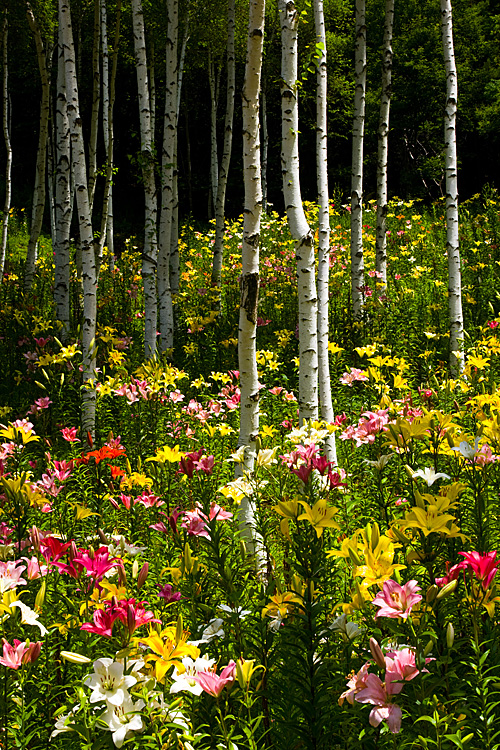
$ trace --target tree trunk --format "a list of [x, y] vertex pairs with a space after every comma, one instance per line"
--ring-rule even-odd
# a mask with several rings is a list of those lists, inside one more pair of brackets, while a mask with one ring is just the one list
[[366, 84], [366, 36], [365, 13], [365, 0], [356, 0], [355, 6], [356, 10], [355, 76], [355, 92], [352, 147], [351, 204], [351, 240], [350, 244], [351, 264], [351, 281], [352, 309], [354, 318], [358, 318], [362, 315], [364, 300], [364, 265], [362, 229], [363, 217], [362, 201], [363, 197], [363, 152]]
[[100, 104], [101, 75], [100, 74], [100, 57], [99, 53], [101, 45], [101, 2], [105, 2], [105, 0], [94, 0], [94, 24], [93, 35], [92, 68], [93, 79], [92, 100], [89, 146], [89, 164], [88, 183], [90, 210], [92, 215], [93, 204], [97, 175], [97, 142]]
[[56, 142], [55, 153], [56, 157], [55, 180], [55, 240], [53, 249], [55, 262], [54, 283], [54, 298], [57, 320], [62, 322], [61, 339], [64, 344], [68, 341], [70, 327], [70, 230], [72, 214], [72, 207], [70, 153], [70, 132], [67, 108], [65, 73], [64, 50], [61, 25], [59, 27], [59, 40], [58, 47], [56, 113], [55, 121], [56, 131]]
[[282, 42], [281, 76], [282, 128], [282, 151], [281, 155], [284, 198], [290, 232], [295, 241], [295, 250], [297, 266], [298, 292], [299, 340], [300, 367], [299, 372], [299, 417], [300, 421], [318, 418], [318, 367], [317, 344], [317, 302], [315, 278], [315, 262], [312, 233], [307, 221], [302, 204], [300, 185], [298, 140], [297, 31], [299, 16], [294, 3], [290, 0], [279, 0]]
[[[321, 418], [327, 422], [333, 422], [334, 417], [331, 393], [328, 344], [329, 334], [329, 268], [330, 246], [330, 227], [327, 158], [327, 75], [326, 38], [323, 7], [323, 0], [315, 0], [314, 5], [315, 26], [318, 60], [317, 58], [316, 119], [316, 146], [318, 205], [318, 285], [318, 376], [321, 410]], [[325, 450], [328, 460], [337, 463], [335, 436], [333, 432], [325, 442]]]
[[265, 79], [264, 79], [262, 87], [261, 101], [262, 117], [262, 155], [261, 159], [262, 167], [262, 210], [265, 215], [268, 211], [267, 186], [268, 150], [269, 141], [268, 137], [267, 116], [267, 103]]
[[[240, 287], [240, 300], [238, 350], [241, 395], [240, 410], [240, 428], [238, 446], [246, 446], [244, 464], [246, 470], [253, 471], [256, 441], [259, 430], [259, 387], [256, 357], [256, 339], [259, 281], [259, 249], [262, 206], [259, 123], [259, 104], [265, 12], [265, 0], [250, 0], [246, 66], [242, 97], [243, 135], [243, 169], [245, 190], [244, 221], [242, 245], [242, 273]], [[257, 554], [257, 561], [259, 566], [258, 537], [255, 530], [255, 508], [250, 498], [244, 496], [238, 514], [240, 532], [250, 554]]]
[[162, 160], [162, 190], [158, 262], [158, 296], [160, 339], [161, 352], [173, 348], [173, 311], [170, 281], [170, 260], [173, 218], [173, 187], [176, 152], [177, 128], [178, 41], [178, 0], [167, 0], [168, 25], [166, 47], [165, 103]]
[[446, 105], [444, 117], [446, 196], [447, 249], [449, 278], [448, 291], [448, 300], [450, 324], [450, 367], [453, 377], [457, 377], [463, 369], [463, 344], [464, 338], [461, 287], [461, 271], [459, 238], [457, 167], [456, 140], [456, 118], [458, 91], [453, 41], [452, 14], [451, 0], [441, 0], [441, 24], [446, 81]]
[[387, 243], [386, 228], [387, 204], [388, 196], [387, 183], [388, 142], [390, 107], [392, 88], [392, 62], [393, 58], [392, 45], [392, 40], [394, 13], [394, 0], [386, 0], [383, 51], [381, 96], [378, 137], [377, 186], [377, 215], [376, 238], [376, 271], [380, 274], [378, 278], [379, 288], [385, 292], [387, 281], [387, 268], [386, 247]]
[[212, 271], [212, 276], [211, 280], [213, 285], [220, 286], [221, 282], [223, 255], [223, 247], [225, 223], [225, 203], [228, 175], [231, 155], [234, 112], [235, 84], [235, 0], [228, 0], [227, 19], [227, 92], [223, 150], [220, 168], [218, 175], [218, 185], [215, 211], [216, 225]]
[[5, 196], [3, 213], [2, 234], [0, 249], [0, 284], [2, 280], [5, 266], [8, 226], [11, 205], [12, 183], [11, 175], [12, 173], [12, 147], [10, 137], [9, 117], [10, 101], [8, 86], [8, 11], [5, 7], [4, 17], [3, 36], [3, 105], [3, 130], [6, 153], [5, 182]]
[[219, 90], [221, 71], [216, 72], [215, 64], [209, 47], [208, 54], [208, 70], [211, 101], [211, 140], [210, 163], [210, 174], [211, 202], [209, 205], [209, 220], [212, 216], [212, 212], [215, 213], [218, 187], [218, 158], [217, 135], [217, 113]]
[[106, 172], [104, 189], [98, 257], [101, 260], [105, 242], [107, 242], [110, 269], [114, 268], [114, 237], [113, 214], [113, 193], [114, 141], [114, 110], [117, 66], [120, 35], [121, 9], [121, 0], [118, 0], [116, 8], [116, 16], [111, 73], [111, 78], [109, 78], [109, 60], [107, 38], [107, 21], [105, 0], [103, 0], [101, 10], [101, 31], [103, 58], [102, 74], [103, 80], [103, 126], [106, 157]]
[[81, 329], [83, 368], [82, 417], [82, 426], [84, 433], [89, 432], [93, 437], [95, 429], [95, 389], [88, 383], [96, 379], [96, 348], [95, 344], [97, 279], [94, 243], [87, 179], [86, 162], [80, 110], [69, 0], [59, 0], [59, 20], [64, 51], [68, 118], [70, 123], [72, 168], [74, 174], [82, 264], [83, 298], [83, 317]]
[[40, 124], [32, 211], [30, 233], [28, 244], [24, 278], [24, 294], [29, 293], [33, 282], [37, 252], [38, 241], [42, 226], [46, 197], [46, 176], [47, 148], [49, 129], [50, 95], [50, 84], [47, 63], [47, 59], [38, 22], [35, 18], [29, 3], [27, 3], [27, 19], [34, 37], [42, 88], [42, 93], [40, 109]]
[[132, 0], [134, 45], [138, 86], [138, 99], [140, 123], [142, 172], [145, 194], [145, 234], [142, 266], [145, 306], [145, 332], [144, 339], [146, 359], [153, 358], [156, 354], [157, 304], [156, 276], [157, 258], [157, 194], [154, 170], [153, 141], [153, 135], [151, 125], [151, 115], [145, 39], [143, 10], [141, 0]]

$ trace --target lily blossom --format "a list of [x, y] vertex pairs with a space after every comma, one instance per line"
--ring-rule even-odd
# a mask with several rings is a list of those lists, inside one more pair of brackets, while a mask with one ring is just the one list
[[408, 619], [414, 605], [422, 600], [422, 596], [416, 592], [421, 590], [416, 580], [411, 580], [402, 586], [392, 579], [383, 582], [383, 590], [371, 602], [380, 607], [375, 617], [383, 617]]
[[94, 661], [94, 673], [84, 681], [84, 685], [92, 689], [92, 693], [90, 697], [90, 703], [94, 703], [104, 701], [109, 705], [114, 706], [121, 706], [125, 701], [128, 696], [128, 688], [136, 684], [137, 680], [131, 675], [123, 676], [123, 664], [114, 661], [110, 658], [101, 658]]
[[235, 672], [236, 664], [232, 659], [227, 666], [222, 670], [219, 676], [213, 671], [200, 671], [192, 678], [197, 681], [204, 691], [215, 697], [219, 697], [226, 685], [232, 683], [235, 678]]
[[471, 552], [459, 552], [465, 559], [462, 565], [472, 571], [482, 586], [483, 590], [488, 589], [497, 571], [500, 564], [500, 560], [496, 560], [497, 552], [493, 550], [485, 555], [481, 555], [476, 551]]

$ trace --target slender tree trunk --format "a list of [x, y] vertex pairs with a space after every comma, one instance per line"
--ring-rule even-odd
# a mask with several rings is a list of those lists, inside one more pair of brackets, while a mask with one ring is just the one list
[[[240, 285], [240, 301], [238, 350], [241, 394], [240, 411], [240, 429], [238, 446], [246, 446], [244, 465], [247, 470], [253, 471], [256, 442], [259, 430], [259, 387], [256, 357], [256, 337], [259, 285], [259, 252], [262, 199], [259, 124], [259, 105], [265, 12], [265, 0], [250, 0], [245, 77], [242, 95], [243, 135], [243, 162], [245, 193], [244, 220], [242, 247], [242, 273]], [[257, 554], [259, 563], [258, 537], [255, 530], [255, 508], [250, 498], [244, 497], [241, 503], [238, 515], [240, 532], [250, 554]]]
[[93, 82], [91, 120], [89, 144], [89, 169], [88, 182], [90, 209], [92, 213], [97, 175], [97, 144], [99, 117], [101, 82], [100, 66], [101, 28], [101, 3], [106, 0], [94, 0], [94, 20], [93, 39], [92, 62]]
[[282, 43], [281, 74], [282, 128], [282, 151], [281, 155], [284, 199], [291, 234], [295, 241], [295, 250], [297, 266], [298, 292], [299, 340], [300, 367], [299, 372], [299, 415], [300, 421], [318, 418], [318, 367], [317, 344], [317, 302], [315, 276], [315, 260], [313, 244], [313, 236], [304, 212], [300, 188], [298, 143], [297, 30], [299, 15], [294, 3], [290, 0], [279, 0]]
[[67, 108], [64, 51], [61, 26], [59, 26], [59, 41], [57, 51], [57, 85], [55, 125], [56, 131], [56, 145], [55, 149], [56, 161], [55, 184], [55, 240], [53, 248], [55, 261], [54, 284], [54, 299], [56, 311], [56, 317], [62, 324], [61, 339], [64, 344], [68, 341], [70, 327], [70, 230], [72, 214], [71, 172], [70, 163], [71, 158], [70, 147], [70, 131]]
[[392, 62], [393, 58], [392, 43], [394, 12], [394, 0], [386, 0], [383, 49], [381, 98], [378, 137], [377, 186], [377, 215], [376, 238], [376, 271], [381, 275], [377, 278], [381, 288], [385, 292], [387, 281], [387, 266], [386, 247], [387, 243], [386, 228], [387, 204], [388, 197], [387, 184], [388, 141], [389, 129], [390, 104], [392, 89]]
[[162, 352], [172, 348], [174, 338], [172, 297], [170, 283], [170, 262], [173, 216], [173, 188], [177, 133], [178, 35], [178, 0], [167, 0], [168, 27], [166, 45], [166, 64], [165, 103], [162, 160], [162, 198], [159, 239], [158, 266], [158, 304], [159, 310], [160, 344]]
[[55, 170], [54, 166], [55, 152], [55, 135], [54, 116], [51, 108], [49, 116], [49, 134], [47, 148], [47, 184], [48, 202], [51, 233], [52, 244], [55, 245], [55, 195], [54, 191], [55, 181]]
[[441, 0], [441, 23], [446, 81], [446, 105], [444, 117], [446, 192], [447, 249], [449, 281], [448, 288], [448, 300], [450, 323], [450, 367], [453, 377], [457, 376], [463, 368], [463, 343], [464, 339], [461, 285], [461, 270], [459, 240], [458, 196], [457, 173], [456, 130], [456, 118], [458, 90], [453, 41], [452, 12], [451, 0]]
[[225, 203], [228, 175], [231, 155], [234, 112], [235, 86], [235, 0], [228, 0], [227, 19], [227, 92], [223, 150], [220, 168], [218, 176], [218, 185], [215, 211], [216, 225], [211, 284], [220, 286], [221, 282], [225, 220]]
[[211, 135], [210, 168], [211, 201], [209, 218], [211, 218], [212, 210], [215, 214], [218, 188], [218, 157], [217, 134], [217, 113], [220, 79], [221, 71], [216, 71], [215, 65], [210, 48], [208, 49], [208, 70], [211, 101]]
[[262, 210], [265, 215], [268, 211], [267, 188], [268, 149], [269, 141], [268, 137], [267, 112], [266, 79], [263, 80], [261, 99], [262, 121], [262, 204]]
[[50, 92], [50, 83], [47, 62], [47, 57], [38, 23], [28, 2], [27, 5], [27, 17], [29, 25], [34, 37], [42, 88], [40, 111], [39, 139], [38, 146], [30, 232], [28, 244], [24, 277], [24, 294], [30, 293], [33, 282], [37, 252], [38, 241], [41, 231], [46, 199], [46, 178], [47, 148], [49, 132]]
[[59, 15], [64, 53], [68, 118], [70, 124], [72, 165], [75, 181], [76, 196], [82, 264], [83, 298], [83, 317], [81, 330], [83, 364], [82, 425], [84, 432], [89, 431], [93, 437], [95, 429], [95, 390], [90, 384], [96, 377], [96, 348], [95, 344], [97, 275], [89, 195], [88, 190], [86, 161], [80, 113], [74, 49], [69, 0], [59, 0]]
[[365, 12], [365, 0], [356, 0], [355, 6], [356, 10], [355, 78], [356, 82], [354, 108], [352, 151], [351, 200], [351, 241], [350, 245], [351, 261], [351, 280], [352, 308], [354, 317], [359, 318], [362, 314], [364, 299], [364, 264], [362, 226], [363, 220], [363, 152], [366, 84], [366, 35]]
[[111, 78], [109, 78], [109, 62], [107, 38], [106, 0], [102, 0], [101, 18], [103, 61], [103, 126], [106, 157], [106, 173], [104, 189], [98, 257], [101, 260], [105, 242], [107, 242], [110, 269], [114, 267], [114, 237], [113, 214], [113, 194], [114, 142], [114, 110], [118, 53], [120, 37], [121, 7], [121, 0], [118, 0], [116, 8], [116, 17], [111, 72]]
[[[171, 292], [174, 298], [179, 290], [180, 262], [179, 257], [178, 234], [178, 176], [179, 172], [178, 165], [178, 126], [180, 115], [180, 111], [182, 84], [187, 45], [189, 38], [190, 1], [188, 0], [185, 11], [184, 28], [178, 66], [177, 95], [177, 107], [176, 112], [177, 132], [174, 145], [174, 161], [172, 201], [172, 223], [171, 238], [170, 261], [170, 282]], [[175, 304], [174, 306], [174, 330], [176, 326]]]
[[[328, 343], [329, 335], [329, 269], [330, 247], [330, 226], [327, 157], [327, 75], [326, 38], [323, 7], [323, 0], [315, 0], [314, 7], [317, 53], [319, 57], [317, 61], [316, 116], [316, 144], [317, 178], [319, 212], [318, 247], [318, 376], [321, 410], [321, 418], [327, 422], [333, 422], [334, 417], [331, 392]], [[335, 436], [333, 432], [325, 442], [326, 455], [329, 461], [337, 463]]]
[[156, 124], [156, 88], [155, 65], [155, 43], [154, 38], [152, 35], [149, 46], [148, 70], [151, 114], [151, 130], [153, 143], [155, 142]]
[[8, 226], [11, 204], [12, 184], [11, 173], [12, 175], [12, 158], [13, 156], [10, 135], [9, 118], [10, 112], [10, 101], [8, 85], [8, 11], [5, 7], [3, 30], [3, 58], [3, 130], [6, 153], [5, 182], [5, 196], [3, 213], [2, 234], [0, 249], [0, 284], [2, 280], [5, 266]]
[[153, 141], [153, 134], [151, 126], [151, 114], [145, 39], [143, 10], [141, 0], [131, 0], [132, 4], [134, 43], [138, 89], [138, 98], [141, 136], [141, 150], [142, 172], [145, 194], [145, 233], [142, 268], [145, 305], [145, 356], [148, 360], [156, 355], [157, 304], [156, 273], [157, 261], [157, 194], [154, 170]]

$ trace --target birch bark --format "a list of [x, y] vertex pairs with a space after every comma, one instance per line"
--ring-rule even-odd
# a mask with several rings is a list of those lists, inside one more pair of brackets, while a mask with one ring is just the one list
[[7, 241], [8, 225], [11, 205], [12, 185], [12, 161], [13, 155], [10, 134], [9, 120], [10, 108], [10, 101], [8, 83], [8, 10], [6, 6], [4, 13], [4, 18], [2, 40], [2, 51], [3, 73], [2, 83], [3, 113], [2, 117], [3, 131], [6, 153], [5, 180], [5, 196], [3, 212], [2, 233], [0, 248], [0, 283], [2, 282], [5, 264]]
[[101, 82], [100, 64], [101, 30], [101, 3], [105, 0], [94, 0], [94, 18], [93, 39], [92, 62], [92, 74], [93, 78], [92, 99], [91, 119], [89, 145], [89, 165], [88, 184], [90, 209], [92, 214], [97, 174], [97, 144], [99, 117]]
[[96, 349], [95, 345], [97, 277], [94, 244], [87, 179], [86, 161], [80, 112], [70, 8], [69, 0], [59, 0], [59, 21], [61, 28], [61, 37], [64, 49], [65, 75], [68, 117], [70, 126], [71, 140], [72, 171], [74, 176], [82, 263], [83, 299], [83, 317], [81, 330], [83, 366], [82, 415], [82, 425], [84, 432], [89, 432], [93, 437], [95, 429], [95, 390], [90, 384], [96, 377]]
[[178, 0], [167, 0], [168, 29], [167, 33], [166, 50], [165, 102], [162, 159], [162, 189], [158, 262], [158, 297], [160, 338], [160, 347], [162, 352], [173, 347], [173, 310], [170, 280], [170, 261], [173, 220], [173, 204], [174, 200], [173, 189], [176, 150], [177, 130], [178, 41]]
[[461, 285], [461, 271], [459, 237], [458, 196], [456, 139], [456, 118], [458, 90], [453, 40], [452, 9], [451, 0], [441, 0], [441, 24], [444, 60], [446, 75], [446, 105], [444, 117], [446, 194], [447, 249], [449, 282], [448, 287], [448, 300], [450, 324], [450, 369], [454, 378], [463, 370], [463, 343], [464, 339]]
[[64, 54], [61, 25], [59, 27], [59, 33], [57, 73], [56, 119], [56, 140], [55, 199], [54, 203], [55, 219], [55, 232], [54, 253], [55, 261], [54, 284], [54, 298], [57, 319], [62, 323], [61, 338], [63, 343], [67, 343], [70, 327], [70, 254], [69, 250], [70, 240], [70, 229], [72, 213], [71, 179], [70, 170], [70, 132], [67, 107]]
[[141, 149], [142, 171], [145, 195], [145, 233], [142, 266], [145, 306], [145, 330], [144, 339], [146, 359], [153, 358], [156, 354], [157, 302], [156, 277], [157, 255], [157, 194], [154, 171], [153, 138], [151, 126], [151, 115], [144, 27], [143, 9], [141, 0], [131, 0], [132, 5], [134, 44], [138, 89], [138, 97], [141, 139]]
[[362, 202], [363, 198], [363, 153], [366, 85], [366, 35], [365, 12], [365, 0], [356, 0], [355, 6], [356, 24], [355, 65], [355, 92], [352, 147], [351, 204], [351, 239], [350, 243], [351, 265], [351, 286], [352, 308], [354, 318], [359, 318], [362, 313], [364, 301], [364, 264], [362, 231], [363, 215]]
[[392, 62], [393, 58], [392, 43], [394, 12], [394, 0], [386, 0], [384, 30], [382, 70], [381, 100], [378, 133], [377, 187], [377, 214], [376, 237], [376, 270], [380, 275], [379, 280], [381, 291], [385, 291], [387, 280], [387, 257], [386, 248], [387, 244], [386, 225], [388, 192], [387, 185], [388, 139], [389, 131], [390, 105], [392, 89]]
[[223, 152], [218, 177], [217, 197], [215, 204], [215, 212], [216, 224], [212, 273], [212, 285], [220, 286], [221, 280], [223, 257], [223, 246], [225, 222], [225, 203], [228, 175], [231, 156], [234, 112], [235, 84], [235, 0], [228, 0], [227, 17], [227, 83], [226, 106], [223, 148]]
[[[317, 325], [318, 347], [318, 376], [321, 411], [321, 418], [327, 422], [333, 422], [334, 418], [331, 391], [328, 344], [329, 334], [329, 269], [330, 247], [330, 227], [327, 158], [327, 70], [326, 37], [323, 7], [323, 0], [314, 0], [314, 11], [318, 61], [317, 61], [316, 114], [316, 156], [317, 166], [318, 214], [319, 225], [318, 230], [318, 321]], [[325, 442], [325, 450], [328, 460], [337, 463], [335, 436], [333, 432]]]
[[211, 141], [210, 164], [210, 176], [211, 200], [209, 203], [209, 218], [211, 218], [210, 214], [215, 212], [218, 188], [218, 157], [217, 134], [217, 113], [219, 90], [221, 70], [216, 71], [216, 67], [212, 55], [210, 48], [208, 49], [208, 69], [211, 103]]
[[26, 12], [29, 25], [34, 37], [42, 89], [40, 112], [39, 138], [37, 154], [30, 233], [28, 244], [24, 277], [24, 294], [30, 293], [33, 282], [37, 252], [38, 241], [41, 231], [46, 199], [46, 171], [49, 128], [50, 98], [50, 85], [46, 51], [43, 42], [39, 25], [28, 2]]
[[295, 252], [297, 264], [300, 366], [299, 371], [299, 421], [314, 419], [318, 418], [318, 368], [317, 345], [317, 302], [315, 276], [315, 262], [312, 233], [304, 212], [301, 196], [299, 170], [298, 129], [297, 48], [297, 29], [299, 16], [293, 1], [279, 0], [279, 6], [282, 42], [281, 78], [282, 126], [282, 150], [281, 155], [284, 198], [290, 232], [295, 241]]
[[105, 0], [103, 0], [101, 10], [101, 31], [103, 58], [102, 70], [103, 90], [103, 126], [106, 157], [106, 171], [103, 200], [98, 256], [101, 260], [105, 242], [107, 242], [110, 268], [114, 267], [114, 234], [113, 211], [113, 181], [114, 159], [114, 110], [118, 53], [120, 37], [121, 9], [121, 0], [118, 0], [116, 7], [116, 16], [111, 69], [111, 77], [109, 77], [109, 60], [107, 36], [107, 21]]
[[[259, 282], [259, 251], [262, 204], [259, 123], [259, 99], [261, 76], [265, 10], [265, 0], [250, 0], [245, 76], [242, 95], [243, 135], [243, 167], [245, 191], [244, 223], [242, 245], [242, 274], [240, 288], [239, 330], [238, 347], [241, 395], [240, 410], [240, 428], [238, 446], [246, 446], [244, 465], [249, 472], [253, 470], [255, 454], [255, 443], [259, 429], [259, 387], [256, 357], [256, 337]], [[255, 507], [250, 498], [244, 497], [241, 503], [238, 515], [240, 532], [250, 553], [259, 556], [258, 536], [255, 531]]]

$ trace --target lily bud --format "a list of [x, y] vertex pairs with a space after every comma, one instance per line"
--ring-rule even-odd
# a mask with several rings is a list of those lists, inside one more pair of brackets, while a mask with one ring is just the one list
[[429, 656], [428, 655], [432, 650], [434, 646], [434, 641], [431, 639], [430, 639], [427, 644], [425, 648], [423, 653], [425, 658], [426, 657]]
[[136, 628], [136, 621], [135, 610], [132, 604], [127, 605], [127, 628], [131, 636]]
[[377, 665], [382, 669], [386, 669], [386, 664], [384, 655], [379, 644], [375, 638], [371, 637], [369, 644], [371, 653]]
[[91, 662], [91, 659], [83, 655], [74, 652], [66, 651], [61, 651], [60, 655], [63, 660], [68, 661], [75, 664], [87, 664]]
[[454, 592], [458, 585], [458, 580], [451, 581], [442, 588], [440, 590], [436, 597], [436, 602], [444, 598], [450, 594]]
[[428, 588], [426, 595], [426, 604], [430, 604], [435, 600], [437, 595], [439, 591], [439, 588], [434, 584]]
[[142, 567], [139, 573], [137, 583], [137, 589], [140, 590], [144, 584], [148, 576], [149, 568], [149, 563], [145, 562]]
[[38, 528], [34, 525], [33, 526], [30, 535], [31, 542], [33, 547], [36, 552], [40, 552], [40, 537]]
[[139, 560], [135, 559], [132, 566], [132, 576], [134, 579], [137, 578], [139, 570], [139, 566], [138, 561]]
[[453, 625], [450, 621], [447, 626], [446, 637], [446, 641], [448, 649], [451, 649], [453, 645], [454, 641], [455, 634]]
[[35, 610], [39, 610], [43, 605], [45, 599], [46, 591], [46, 579], [44, 578], [35, 599]]
[[178, 643], [182, 640], [183, 632], [183, 619], [181, 614], [179, 614], [176, 625], [176, 633], [175, 635], [176, 643]]
[[119, 584], [120, 582], [120, 586], [126, 587], [127, 583], [127, 578], [125, 569], [123, 565], [119, 565], [118, 567], [117, 565]]
[[103, 545], [107, 545], [110, 543], [109, 542], [104, 532], [101, 528], [98, 528], [98, 535]]
[[42, 644], [39, 640], [38, 642], [28, 643], [27, 646], [28, 650], [23, 654], [22, 659], [22, 663], [34, 663], [39, 657], [41, 650], [41, 646]]

